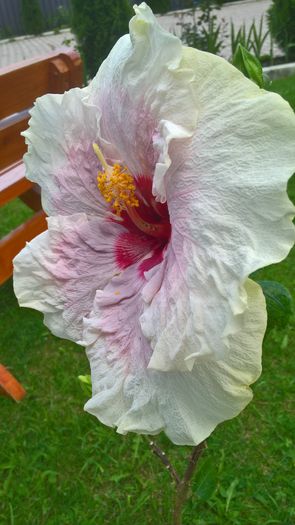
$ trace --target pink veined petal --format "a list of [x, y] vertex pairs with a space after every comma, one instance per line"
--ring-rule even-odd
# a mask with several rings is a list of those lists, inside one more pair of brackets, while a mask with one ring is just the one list
[[[87, 353], [91, 366], [93, 393], [93, 398], [86, 404], [85, 409], [94, 414], [104, 423], [111, 426], [118, 426], [120, 419], [125, 417], [134, 404], [141, 405], [141, 395], [136, 400], [128, 394], [128, 383], [139, 379], [138, 386], [144, 386], [140, 378], [145, 376], [148, 363], [150, 359], [152, 350], [147, 340], [143, 337], [138, 320], [143, 308], [141, 293], [145, 281], [140, 276], [139, 263], [129, 267], [119, 276], [114, 277], [105, 289], [97, 292], [91, 314], [84, 322], [84, 337], [83, 342], [87, 348]], [[157, 420], [155, 432], [159, 432], [163, 425], [162, 418], [153, 413], [152, 418]], [[148, 417], [147, 412], [143, 419]], [[137, 378], [134, 371], [138, 372]]]
[[[104, 216], [107, 209], [106, 204], [97, 187], [98, 162], [92, 147], [93, 142], [98, 141], [99, 131], [98, 125], [99, 115], [99, 110], [88, 104], [87, 88], [82, 89], [76, 88], [61, 95], [49, 94], [37, 99], [34, 107], [31, 111], [31, 117], [28, 130], [24, 134], [28, 148], [28, 152], [24, 157], [26, 168], [26, 177], [41, 186], [42, 202], [43, 208], [48, 215], [69, 215], [82, 212], [92, 215]], [[115, 149], [105, 143], [105, 152], [110, 156], [115, 153]]]
[[[145, 261], [145, 257], [151, 252], [157, 254], [157, 242], [144, 238], [144, 235], [131, 233], [121, 224], [112, 220], [104, 220], [83, 214], [77, 214], [70, 216], [60, 216], [48, 218], [48, 231], [38, 236], [26, 246], [14, 260], [14, 286], [20, 305], [34, 308], [43, 312], [45, 317], [44, 322], [55, 335], [79, 341], [81, 336], [83, 317], [88, 315], [92, 309], [95, 295], [98, 290], [102, 290], [115, 275], [119, 275], [123, 268], [141, 261]], [[139, 276], [142, 281], [142, 271], [139, 263]]]
[[21, 306], [34, 308], [44, 313], [44, 322], [55, 335], [77, 341], [81, 340], [82, 321], [84, 316], [88, 315], [91, 311], [96, 290], [103, 288], [112, 277], [119, 269], [116, 259], [115, 248], [117, 239], [125, 229], [116, 224], [82, 214], [77, 214], [70, 217], [62, 216], [48, 218], [48, 230], [37, 237], [26, 246], [14, 260], [14, 284], [15, 292]]
[[153, 267], [156, 263], [157, 265], [158, 257], [161, 261], [161, 250], [157, 250], [158, 244], [156, 240], [143, 234], [125, 230], [121, 232], [116, 241], [115, 250], [116, 261], [119, 269], [124, 270], [143, 258], [148, 253], [155, 249], [156, 251], [152, 258], [142, 261], [140, 268], [141, 273], [146, 272], [146, 268], [150, 263]]

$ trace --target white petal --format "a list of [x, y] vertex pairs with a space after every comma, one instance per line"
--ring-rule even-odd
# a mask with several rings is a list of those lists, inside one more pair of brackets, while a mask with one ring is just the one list
[[195, 360], [204, 355], [211, 354], [220, 358], [226, 355], [229, 336], [239, 328], [236, 315], [245, 309], [245, 303], [241, 297], [243, 283], [246, 277], [257, 269], [282, 260], [288, 253], [294, 242], [295, 234], [292, 219], [294, 209], [287, 197], [286, 184], [295, 167], [295, 117], [289, 105], [278, 95], [261, 90], [232, 66], [219, 57], [187, 48], [186, 58], [194, 69], [195, 75], [194, 92], [199, 111], [197, 128], [190, 145], [186, 149], [186, 161], [179, 167], [179, 144], [170, 148], [172, 163], [167, 176], [167, 192], [172, 234], [163, 280], [159, 291], [149, 299], [141, 319], [142, 330], [151, 342], [153, 352], [150, 367], [162, 370], [191, 368]]
[[[191, 372], [163, 372], [147, 369], [143, 358], [138, 351], [140, 333], [135, 322], [129, 321], [134, 338], [130, 354], [117, 356], [113, 348], [107, 347], [108, 339], [94, 327], [94, 319], [87, 322], [86, 329], [92, 343], [88, 350], [92, 370], [93, 398], [86, 404], [85, 409], [96, 416], [106, 424], [118, 427], [118, 432], [123, 433], [130, 431], [141, 433], [155, 434], [163, 430], [174, 443], [185, 445], [196, 445], [207, 437], [220, 422], [235, 417], [253, 397], [249, 385], [259, 377], [261, 369], [261, 347], [266, 324], [266, 312], [264, 298], [260, 287], [249, 279], [245, 286], [247, 293], [247, 308], [241, 316], [241, 330], [229, 339], [229, 352], [226, 359], [218, 361], [209, 356], [197, 361]], [[140, 346], [148, 356], [149, 350], [141, 337]], [[141, 309], [138, 301], [137, 308]]]
[[90, 92], [90, 101], [101, 110], [100, 128], [102, 137], [116, 146], [121, 158], [134, 175], [144, 174], [154, 176], [154, 192], [160, 200], [165, 200], [164, 176], [170, 164], [168, 148], [170, 143], [174, 138], [183, 141], [191, 136], [196, 124], [197, 109], [194, 103], [191, 85], [193, 71], [183, 63], [183, 48], [179, 39], [161, 28], [148, 6], [143, 2], [140, 6], [134, 6], [136, 16], [130, 21], [130, 36], [126, 35], [119, 40], [103, 64], [89, 88]]

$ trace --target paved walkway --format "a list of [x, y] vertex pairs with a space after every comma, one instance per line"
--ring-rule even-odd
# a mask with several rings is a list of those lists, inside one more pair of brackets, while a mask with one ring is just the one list
[[67, 44], [73, 46], [75, 43], [75, 39], [69, 30], [63, 30], [57, 34], [49, 33], [34, 37], [18, 37], [12, 41], [6, 40], [0, 41], [0, 67], [5, 67], [24, 60], [45, 55]]
[[[224, 42], [225, 46], [220, 54], [226, 58], [231, 58], [230, 32], [231, 20], [235, 26], [236, 32], [244, 23], [247, 30], [255, 19], [257, 30], [262, 16], [263, 18], [263, 35], [267, 30], [266, 13], [272, 2], [271, 0], [245, 0], [240, 2], [234, 2], [229, 4], [225, 4], [220, 10], [216, 11], [218, 22], [225, 23], [225, 33]], [[164, 16], [160, 17], [160, 22], [163, 27], [170, 31], [180, 35], [180, 27], [176, 24], [181, 20], [186, 23], [192, 21], [192, 17], [188, 15], [186, 10], [181, 12], [170, 13]], [[268, 36], [263, 47], [263, 54], [269, 54], [270, 50], [270, 39]], [[282, 54], [275, 45], [273, 52], [277, 55]]]
[[[19, 37], [12, 41], [4, 40], [0, 42], [0, 67], [4, 67], [20, 61], [49, 53], [59, 48], [64, 45], [74, 45], [75, 41], [73, 36], [69, 30], [63, 30], [57, 34], [46, 34], [36, 37]], [[219, 21], [223, 20], [228, 24], [226, 33], [230, 35], [230, 22], [232, 21], [237, 29], [244, 23], [248, 28], [255, 18], [257, 27], [261, 18], [264, 15], [264, 31], [267, 29], [265, 18], [266, 11], [271, 4], [271, 0], [245, 0], [243, 1], [225, 5], [217, 14]], [[188, 22], [190, 19], [186, 11], [167, 14], [158, 18], [162, 26], [169, 30], [179, 34], [180, 29], [178, 24], [181, 18], [184, 22]], [[226, 46], [221, 53], [224, 57], [229, 58], [231, 54], [229, 36], [225, 40]], [[263, 49], [264, 54], [269, 52], [270, 42], [268, 38]], [[278, 50], [274, 49], [275, 54], [278, 54]]]

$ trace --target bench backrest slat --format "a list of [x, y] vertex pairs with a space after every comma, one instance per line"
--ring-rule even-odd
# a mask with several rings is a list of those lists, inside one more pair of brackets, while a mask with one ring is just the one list
[[0, 149], [1, 153], [0, 158], [0, 170], [18, 161], [23, 156], [26, 151], [26, 147], [24, 139], [21, 135], [21, 132], [25, 130], [28, 126], [28, 121], [30, 117], [28, 111], [25, 111], [4, 120], [8, 123], [4, 126], [0, 127]]
[[36, 212], [29, 220], [12, 231], [0, 240], [0, 285], [12, 275], [12, 261], [15, 255], [24, 247], [26, 242], [46, 229], [47, 225], [45, 215], [41, 208], [40, 188], [25, 178], [25, 170], [22, 158], [26, 150], [24, 138], [19, 134], [28, 127], [29, 111], [34, 103], [36, 98], [47, 93], [61, 93], [73, 87], [81, 87], [83, 83], [83, 71], [81, 59], [78, 53], [73, 50], [66, 48], [40, 58], [25, 61], [7, 68], [0, 69], [0, 205], [4, 205], [13, 199], [20, 197], [30, 208]]
[[83, 81], [82, 74], [81, 60], [78, 54], [72, 51], [62, 49], [47, 56], [26, 61], [20, 63], [9, 67], [0, 69], [0, 119], [21, 111], [32, 106], [36, 98], [48, 92], [59, 93], [76, 86], [81, 86]]
[[70, 88], [82, 85], [82, 64], [80, 56], [72, 50], [62, 49], [45, 57], [32, 59], [10, 67], [0, 69], [0, 170], [21, 159], [26, 150], [24, 138], [19, 134], [26, 129], [29, 116], [28, 112], [35, 102], [36, 98], [47, 93], [62, 93]]
[[13, 267], [13, 259], [24, 246], [25, 246], [26, 242], [31, 240], [45, 230], [47, 226], [45, 213], [41, 210], [35, 214], [25, 223], [19, 226], [10, 234], [0, 239], [0, 285], [12, 275]]

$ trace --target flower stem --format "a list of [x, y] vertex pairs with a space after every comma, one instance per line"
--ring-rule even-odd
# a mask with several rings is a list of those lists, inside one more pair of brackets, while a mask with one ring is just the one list
[[166, 454], [155, 442], [155, 441], [147, 436], [145, 436], [153, 453], [159, 458], [169, 473], [176, 486], [176, 490], [173, 515], [173, 525], [182, 525], [182, 514], [183, 506], [188, 498], [188, 494], [191, 480], [197, 465], [198, 461], [207, 445], [205, 440], [195, 447], [194, 446], [192, 453], [190, 454], [187, 467], [182, 478], [179, 475], [169, 460]]
[[176, 486], [180, 483], [180, 479], [178, 474], [169, 460], [165, 452], [157, 445], [153, 439], [151, 439], [147, 438], [150, 447], [152, 451], [160, 460], [164, 465], [166, 469], [167, 470], [168, 470], [170, 475], [172, 479], [176, 484]]
[[188, 465], [183, 477], [177, 485], [175, 499], [173, 518], [173, 525], [182, 525], [182, 514], [183, 506], [187, 499], [190, 485], [190, 482], [196, 468], [198, 461], [206, 447], [206, 442], [204, 441], [197, 446], [195, 446], [189, 458]]

